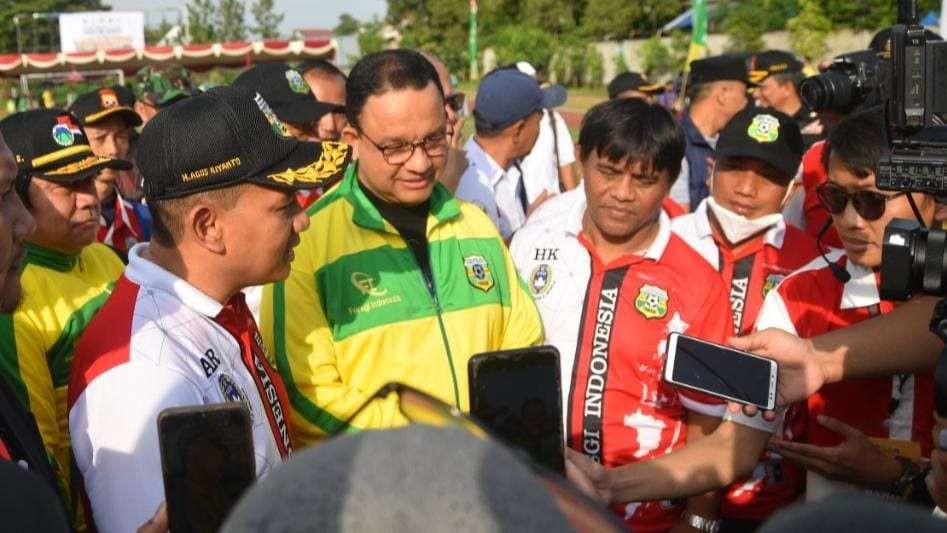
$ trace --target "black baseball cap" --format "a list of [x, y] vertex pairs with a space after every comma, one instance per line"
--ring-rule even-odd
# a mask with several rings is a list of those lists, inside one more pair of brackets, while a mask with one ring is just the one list
[[696, 60], [691, 63], [688, 81], [689, 86], [718, 81], [738, 81], [743, 82], [750, 86], [756, 85], [749, 78], [745, 59], [737, 55], [728, 54]]
[[79, 120], [83, 126], [94, 124], [113, 116], [121, 116], [130, 127], [136, 127], [142, 125], [142, 119], [133, 108], [135, 99], [131, 91], [121, 85], [101, 88], [82, 94], [72, 104], [69, 109]]
[[550, 109], [561, 106], [566, 100], [567, 95], [563, 86], [557, 85], [542, 88], [534, 78], [518, 70], [509, 68], [500, 68], [483, 77], [476, 92], [474, 115], [478, 131], [497, 132], [541, 109]]
[[617, 75], [608, 85], [607, 90], [610, 99], [614, 99], [619, 95], [627, 91], [636, 91], [647, 94], [655, 94], [663, 91], [663, 85], [657, 84], [651, 84], [641, 73], [635, 72], [625, 72]]
[[788, 52], [776, 50], [771, 50], [760, 53], [752, 58], [752, 66], [750, 70], [750, 79], [756, 83], [760, 83], [771, 75], [787, 73], [801, 73], [805, 65], [792, 54]]
[[14, 156], [18, 169], [16, 180], [16, 190], [24, 199], [30, 178], [37, 177], [53, 182], [70, 183], [94, 176], [103, 169], [127, 170], [132, 168], [132, 162], [94, 155], [83, 129], [74, 115], [63, 109], [36, 109], [13, 114], [0, 121], [0, 130]]
[[233, 82], [234, 86], [244, 87], [261, 95], [270, 105], [280, 120], [288, 122], [306, 124], [314, 122], [327, 113], [343, 110], [340, 106], [318, 101], [299, 70], [295, 69], [284, 63], [277, 62], [258, 64], [245, 71]]
[[767, 108], [748, 108], [735, 115], [721, 132], [717, 143], [716, 154], [717, 159], [724, 157], [741, 157], [758, 159], [774, 167], [790, 180], [796, 175], [804, 152], [804, 145], [798, 124], [789, 116], [776, 110]]
[[136, 161], [144, 182], [144, 195], [150, 201], [176, 198], [247, 182], [287, 190], [320, 188], [326, 181], [340, 178], [352, 158], [349, 145], [337, 142], [308, 143], [295, 140], [261, 95], [245, 87], [214, 87], [208, 91], [181, 101], [158, 114], [143, 130], [140, 137]]

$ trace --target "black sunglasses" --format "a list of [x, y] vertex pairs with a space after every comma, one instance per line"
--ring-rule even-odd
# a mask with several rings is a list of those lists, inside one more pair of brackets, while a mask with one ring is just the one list
[[822, 183], [817, 188], [817, 195], [822, 205], [833, 215], [839, 215], [843, 213], [849, 201], [851, 201], [856, 212], [859, 216], [868, 221], [877, 220], [883, 216], [888, 201], [904, 194], [904, 192], [889, 196], [877, 192], [865, 190], [860, 190], [854, 193], [848, 193], [840, 186], [830, 183]]

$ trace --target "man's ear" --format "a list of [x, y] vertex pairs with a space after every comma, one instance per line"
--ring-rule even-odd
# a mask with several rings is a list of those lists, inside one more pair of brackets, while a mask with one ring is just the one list
[[199, 202], [188, 211], [186, 218], [185, 231], [191, 234], [192, 239], [202, 247], [213, 253], [222, 254], [226, 251], [222, 226], [218, 210], [214, 204]]
[[353, 125], [347, 124], [343, 129], [341, 134], [342, 136], [342, 140], [352, 148], [353, 154], [353, 159], [358, 159], [358, 146], [359, 134]]

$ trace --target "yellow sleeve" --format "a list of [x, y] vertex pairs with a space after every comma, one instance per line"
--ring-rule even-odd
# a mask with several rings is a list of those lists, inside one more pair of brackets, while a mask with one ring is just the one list
[[42, 333], [25, 311], [21, 310], [9, 315], [0, 315], [0, 371], [35, 419], [47, 453], [60, 480], [65, 497], [70, 495], [66, 488], [71, 486], [69, 477], [70, 453], [68, 437], [63, 434], [57, 411], [56, 392], [46, 358], [46, 344], [43, 339]]
[[525, 284], [520, 277], [512, 260], [509, 250], [503, 245], [503, 253], [507, 272], [509, 277], [510, 297], [510, 308], [504, 310], [506, 315], [501, 349], [512, 349], [543, 344], [544, 332], [540, 315], [537, 307]]
[[320, 440], [328, 434], [360, 428], [388, 427], [403, 421], [395, 398], [372, 402], [348, 427], [345, 423], [369, 398], [374, 391], [363, 391], [345, 384], [339, 372], [332, 332], [318, 297], [314, 275], [309, 271], [294, 269], [285, 281], [265, 287], [261, 308], [261, 319], [265, 342], [273, 355], [277, 368], [285, 382], [292, 409], [291, 429], [298, 449]]

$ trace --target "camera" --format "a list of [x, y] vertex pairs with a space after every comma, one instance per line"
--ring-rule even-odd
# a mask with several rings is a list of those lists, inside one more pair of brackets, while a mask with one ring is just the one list
[[889, 64], [883, 60], [872, 50], [864, 50], [849, 53], [836, 57], [824, 73], [804, 79], [799, 88], [800, 96], [807, 107], [815, 112], [832, 111], [842, 115], [849, 113], [858, 108], [882, 104], [882, 87], [888, 74]]

